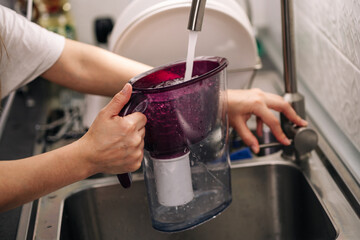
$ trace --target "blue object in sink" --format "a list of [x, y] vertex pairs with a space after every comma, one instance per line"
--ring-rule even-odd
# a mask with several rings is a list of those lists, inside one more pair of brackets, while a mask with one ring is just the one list
[[247, 148], [243, 148], [234, 152], [230, 154], [230, 160], [233, 161], [243, 160], [247, 159], [251, 159], [252, 157], [251, 151], [249, 147], [245, 147]]

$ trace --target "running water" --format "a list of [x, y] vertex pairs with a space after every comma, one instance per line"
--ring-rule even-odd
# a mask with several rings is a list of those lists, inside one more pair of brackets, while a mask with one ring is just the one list
[[189, 34], [188, 49], [186, 63], [186, 69], [185, 74], [184, 81], [187, 81], [191, 79], [192, 78], [193, 66], [194, 59], [195, 55], [195, 49], [197, 40], [198, 32], [196, 31], [189, 31]]

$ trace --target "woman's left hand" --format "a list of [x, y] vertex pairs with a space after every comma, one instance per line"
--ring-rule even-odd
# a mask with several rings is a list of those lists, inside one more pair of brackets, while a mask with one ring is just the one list
[[274, 135], [279, 142], [285, 145], [289, 145], [291, 143], [282, 130], [279, 120], [271, 111], [271, 109], [283, 113], [290, 121], [299, 126], [306, 126], [307, 122], [300, 117], [296, 113], [289, 103], [284, 100], [281, 96], [274, 94], [265, 92], [259, 89], [240, 90], [228, 90], [228, 111], [230, 124], [237, 132], [244, 142], [246, 144], [251, 147], [253, 152], [258, 153], [259, 151], [259, 144], [257, 139], [248, 127], [246, 123], [248, 121], [252, 114], [256, 115], [256, 123], [257, 121], [256, 134], [262, 137], [263, 123], [267, 124]]

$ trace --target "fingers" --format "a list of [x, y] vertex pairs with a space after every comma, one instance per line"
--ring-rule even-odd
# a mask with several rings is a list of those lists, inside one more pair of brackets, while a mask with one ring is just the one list
[[267, 125], [268, 125], [277, 140], [281, 143], [285, 145], [289, 145], [291, 143], [282, 130], [281, 126], [279, 121], [266, 105], [265, 104], [255, 109], [254, 114], [258, 117]]
[[251, 147], [251, 149], [254, 153], [258, 153], [259, 151], [259, 144], [257, 138], [256, 138], [248, 127], [246, 123], [246, 121], [247, 119], [240, 117], [239, 119], [235, 120], [233, 124], [232, 125], [243, 141], [246, 145]]
[[279, 142], [285, 145], [289, 145], [290, 141], [283, 132], [279, 121], [270, 110], [271, 109], [275, 110], [282, 113], [292, 122], [297, 125], [302, 126], [306, 126], [307, 122], [297, 115], [297, 114], [289, 103], [285, 101], [283, 97], [275, 94], [262, 92], [261, 90], [255, 90], [253, 94], [258, 94], [262, 100], [263, 101], [258, 101], [257, 107], [254, 107], [254, 114], [262, 120], [257, 119], [257, 134], [259, 134], [262, 129], [261, 122], [262, 121], [269, 126], [272, 132], [276, 138]]
[[143, 140], [145, 136], [145, 127], [144, 127], [139, 130], [139, 134]]
[[258, 151], [258, 143], [256, 138], [248, 128], [246, 122], [251, 114], [256, 115], [256, 133], [258, 136], [262, 136], [263, 127], [263, 123], [269, 126], [270, 129], [277, 140], [284, 145], [289, 145], [290, 141], [286, 136], [282, 130], [279, 119], [273, 114], [272, 110], [280, 112], [296, 125], [303, 126], [307, 125], [307, 122], [299, 117], [289, 103], [284, 100], [284, 98], [278, 95], [264, 92], [259, 89], [248, 90], [229, 92], [229, 119], [231, 124], [239, 134], [245, 144], [249, 145], [256, 154]]
[[133, 172], [140, 168], [141, 167], [141, 163], [143, 159], [144, 149], [144, 142], [143, 140], [139, 141], [137, 139], [138, 144], [136, 144], [136, 148], [134, 149], [129, 149], [128, 156], [127, 154], [125, 158], [126, 164], [123, 166], [119, 167], [119, 170], [117, 170], [113, 168], [110, 170], [114, 173]]
[[130, 126], [134, 125], [136, 130], [138, 130], [138, 131], [144, 128], [146, 128], [145, 127], [147, 120], [146, 116], [143, 114], [139, 112], [135, 112], [133, 113], [123, 117], [123, 119], [127, 121], [129, 126]]
[[293, 123], [299, 126], [305, 126], [308, 124], [306, 120], [302, 119], [295, 111], [289, 103], [284, 100], [284, 98], [278, 95], [269, 93], [265, 93], [265, 101], [268, 107], [282, 113]]
[[[126, 145], [125, 149], [123, 149], [123, 145], [121, 143], [121, 150], [125, 152], [123, 158], [126, 162], [126, 165], [124, 167], [120, 167], [118, 171], [132, 172], [137, 170], [141, 166], [142, 158], [143, 160], [144, 147], [145, 127], [147, 120], [145, 115], [138, 112], [136, 112], [121, 118], [123, 123], [126, 127], [122, 133], [124, 134], [124, 139], [122, 140], [126, 142]], [[115, 171], [114, 167], [111, 171]]]
[[129, 100], [131, 96], [132, 91], [132, 87], [128, 82], [119, 93], [117, 93], [104, 109], [104, 112], [109, 116], [113, 116], [118, 115], [121, 110]]
[[107, 106], [103, 108], [82, 140], [87, 148], [89, 153], [87, 156], [87, 161], [92, 165], [95, 172], [111, 173], [112, 174], [133, 171], [140, 167], [143, 156], [144, 147], [145, 127], [147, 120], [144, 114], [137, 112], [121, 117], [118, 114], [129, 100], [131, 95], [132, 89], [130, 84], [126, 84], [122, 91], [121, 91], [111, 100]]
[[257, 136], [262, 137], [263, 133], [263, 121], [260, 119], [262, 118], [256, 117], [256, 124], [257, 122], [256, 132]]

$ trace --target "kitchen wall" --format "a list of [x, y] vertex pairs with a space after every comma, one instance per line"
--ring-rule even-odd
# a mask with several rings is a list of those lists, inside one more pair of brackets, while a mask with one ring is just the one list
[[[295, 23], [296, 63], [298, 80], [302, 81], [333, 120], [358, 151], [360, 151], [360, 26], [360, 1], [356, 0], [294, 0]], [[267, 9], [260, 15], [255, 13], [254, 19], [259, 19], [255, 23], [260, 32], [264, 32], [261, 36], [267, 51], [280, 70], [282, 70], [281, 27], [280, 0], [251, 0], [254, 8]]]
[[14, 5], [12, 0], [0, 0], [0, 5], [1, 5], [5, 6], [9, 8], [13, 8], [13, 4]]
[[324, 107], [330, 114], [343, 131], [351, 140], [360, 152], [360, 26], [360, 2], [357, 0], [345, 0], [317, 1], [307, 0], [305, 1], [296, 1], [297, 21], [297, 29], [298, 67], [300, 76], [315, 94]]
[[76, 0], [69, 0], [72, 7], [71, 10], [75, 25], [77, 33], [77, 39], [80, 41], [96, 45], [96, 39], [94, 33], [94, 19], [102, 17], [110, 17], [115, 21], [118, 16], [121, 12], [131, 1], [131, 0]]
[[[111, 17], [115, 22], [117, 18], [122, 11], [133, 0], [101, 0], [103, 1], [95, 0], [68, 0], [72, 6], [71, 10], [74, 20], [77, 31], [77, 36], [78, 40], [84, 42], [92, 44], [96, 44], [96, 40], [94, 35], [93, 24], [95, 18], [104, 17]], [[246, 0], [235, 0], [238, 2], [246, 9]], [[12, 1], [10, 0], [0, 0], [0, 1]], [[190, 4], [191, 1], [192, 0], [188, 0]]]

